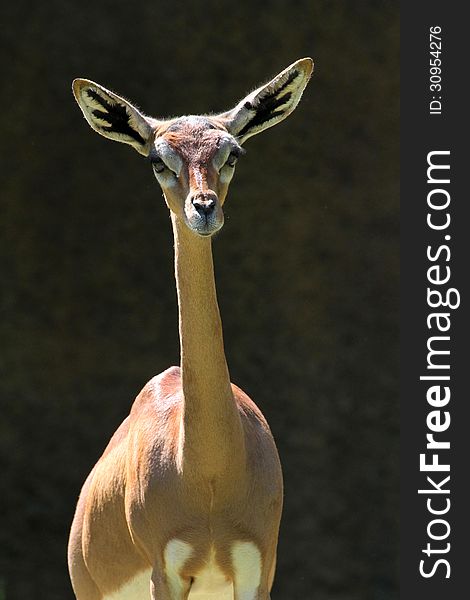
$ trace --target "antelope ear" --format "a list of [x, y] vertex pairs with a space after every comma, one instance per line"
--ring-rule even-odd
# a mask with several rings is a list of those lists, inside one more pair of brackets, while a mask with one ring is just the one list
[[220, 115], [228, 131], [242, 143], [250, 137], [278, 123], [287, 117], [296, 107], [309, 80], [313, 70], [313, 62], [311, 58], [303, 58], [289, 66], [268, 83], [255, 90], [238, 103], [235, 108]]
[[87, 121], [94, 130], [104, 137], [131, 145], [141, 154], [148, 155], [155, 122], [142, 114], [132, 104], [98, 84], [87, 79], [75, 79], [72, 86], [74, 95]]

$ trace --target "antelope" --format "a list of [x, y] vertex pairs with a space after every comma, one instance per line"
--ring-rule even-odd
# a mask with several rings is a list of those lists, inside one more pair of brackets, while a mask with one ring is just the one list
[[240, 388], [230, 382], [215, 286], [211, 238], [224, 224], [223, 207], [236, 162], [243, 152], [242, 144], [250, 137], [284, 120], [296, 107], [313, 71], [313, 61], [308, 57], [294, 62], [269, 82], [250, 93], [231, 110], [218, 114], [161, 119], [146, 117], [130, 102], [88, 79], [74, 79], [73, 93], [89, 125], [102, 136], [132, 146], [150, 161], [171, 216], [175, 253], [175, 273], [179, 313], [180, 367], [171, 367], [149, 381], [134, 401], [129, 416], [122, 422], [82, 487], [73, 521], [68, 545], [68, 564], [76, 600], [269, 600], [275, 571], [277, 543], [283, 498], [283, 485], [280, 461], [269, 426], [259, 408]]

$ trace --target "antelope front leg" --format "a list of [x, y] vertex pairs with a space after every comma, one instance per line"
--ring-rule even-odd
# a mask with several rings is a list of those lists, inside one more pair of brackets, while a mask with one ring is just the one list
[[234, 589], [234, 600], [271, 600], [269, 589], [260, 586], [256, 587], [250, 586], [252, 587], [244, 586], [240, 587], [235, 584]]
[[166, 574], [162, 569], [158, 568], [153, 571], [151, 579], [151, 584], [150, 588], [152, 600], [187, 600], [190, 589], [190, 582], [182, 578], [177, 573]]
[[270, 574], [273, 569], [274, 564], [266, 555], [262, 557], [260, 550], [254, 543], [245, 541], [246, 542], [236, 542], [232, 549], [232, 556], [234, 575], [234, 600], [270, 600]]

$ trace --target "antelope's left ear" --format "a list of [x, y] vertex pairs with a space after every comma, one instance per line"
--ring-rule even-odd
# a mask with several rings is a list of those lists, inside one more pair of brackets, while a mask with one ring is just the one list
[[278, 74], [273, 80], [257, 89], [240, 101], [235, 108], [220, 115], [228, 131], [237, 138], [240, 143], [252, 136], [278, 123], [284, 119], [295, 109], [310, 78], [313, 70], [313, 62], [311, 58], [304, 58], [297, 61]]
[[74, 95], [87, 121], [96, 132], [107, 138], [131, 145], [141, 154], [148, 156], [153, 131], [156, 121], [145, 117], [139, 110], [126, 100], [95, 82], [85, 79], [75, 79], [72, 86]]

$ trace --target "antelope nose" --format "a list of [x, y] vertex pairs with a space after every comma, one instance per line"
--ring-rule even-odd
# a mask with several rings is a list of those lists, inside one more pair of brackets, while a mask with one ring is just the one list
[[215, 194], [203, 193], [198, 193], [192, 197], [191, 201], [193, 205], [196, 210], [200, 215], [209, 216], [213, 212], [216, 205], [216, 198]]

